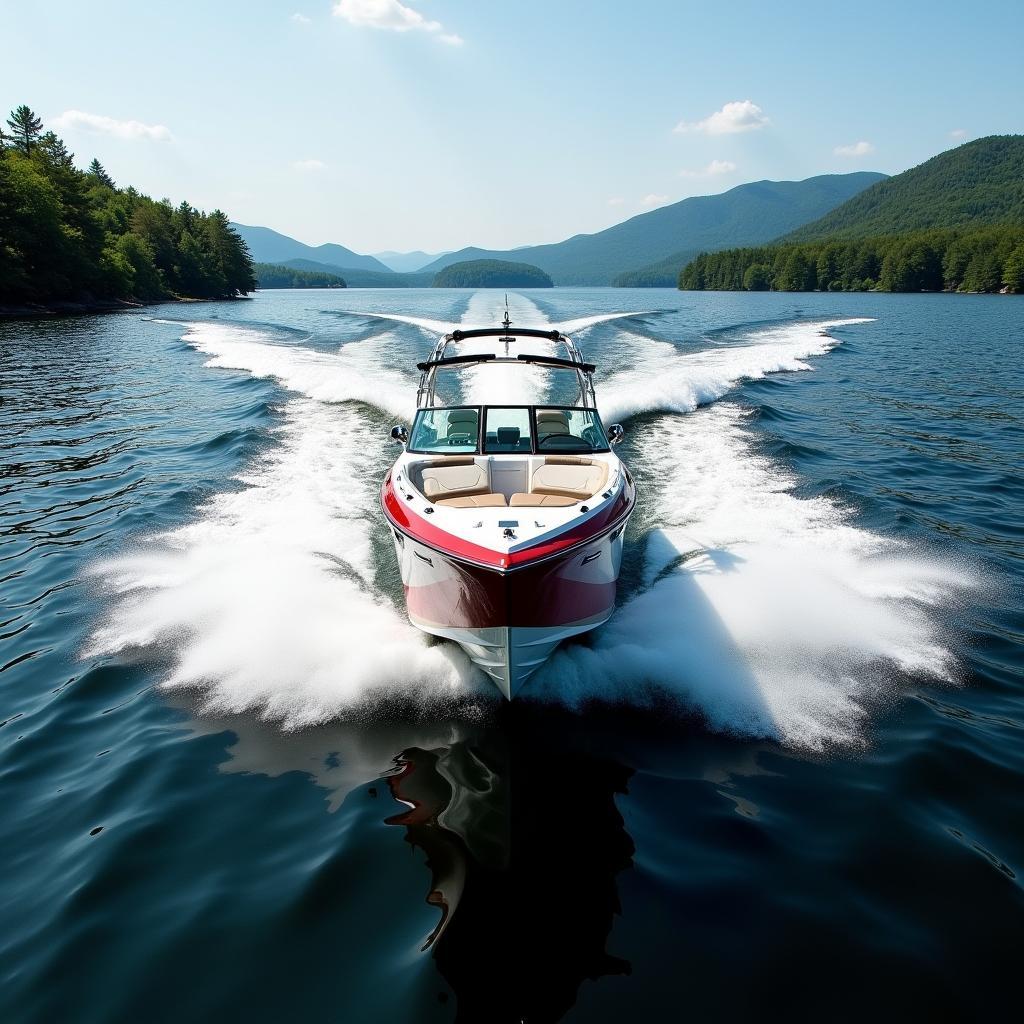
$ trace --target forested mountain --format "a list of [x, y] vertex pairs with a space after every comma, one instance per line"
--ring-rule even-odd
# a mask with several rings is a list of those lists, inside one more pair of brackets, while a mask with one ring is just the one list
[[1000, 224], [1024, 224], [1024, 135], [984, 137], [940, 154], [915, 167], [876, 184], [815, 221], [803, 225], [778, 240], [784, 242], [862, 238], [931, 229], [972, 228]]
[[679, 277], [679, 288], [729, 290], [835, 290], [1009, 292], [1024, 292], [1024, 136], [995, 136], [968, 143], [876, 185], [815, 222], [793, 232], [769, 247], [736, 249], [701, 254], [684, 268]]
[[306, 259], [293, 259], [285, 262], [282, 266], [304, 271], [327, 273], [343, 277], [349, 287], [383, 287], [390, 288], [429, 287], [432, 283], [435, 275], [431, 273], [408, 273], [380, 272], [349, 267], [342, 267]]
[[78, 169], [64, 143], [26, 106], [17, 107], [0, 133], [0, 304], [91, 303], [114, 300], [150, 300], [177, 296], [201, 298], [230, 297], [250, 291], [256, 286], [250, 254], [222, 211], [204, 214], [184, 202], [174, 208], [168, 200], [155, 201], [130, 187], [120, 188], [96, 159], [86, 172]]
[[372, 256], [359, 254], [339, 244], [329, 243], [318, 246], [310, 246], [266, 227], [254, 226], [232, 223], [233, 227], [247, 244], [254, 259], [259, 262], [281, 265], [296, 259], [307, 259], [318, 263], [390, 274], [391, 269]]
[[719, 195], [694, 197], [637, 216], [595, 234], [578, 235], [560, 243], [526, 247], [509, 251], [490, 251], [472, 247], [451, 253], [428, 265], [423, 271], [435, 271], [453, 263], [481, 259], [512, 259], [525, 261], [547, 272], [557, 284], [609, 284], [623, 272], [672, 257], [675, 268], [670, 283], [674, 284], [679, 268], [698, 251], [765, 242], [826, 212], [884, 177], [876, 172], [858, 172], [850, 174], [820, 176], [797, 182], [762, 181], [741, 185]]
[[341, 276], [326, 272], [305, 271], [280, 265], [257, 263], [255, 269], [258, 289], [305, 288], [346, 288], [346, 282]]
[[468, 288], [553, 288], [552, 279], [540, 269], [527, 263], [488, 259], [462, 262], [450, 265], [438, 271], [433, 281], [433, 287]]

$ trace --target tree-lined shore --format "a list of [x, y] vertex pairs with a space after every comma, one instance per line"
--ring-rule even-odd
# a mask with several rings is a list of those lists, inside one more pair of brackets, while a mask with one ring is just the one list
[[840, 242], [834, 241], [754, 247], [701, 254], [680, 272], [679, 287], [684, 290], [787, 291], [864, 291], [903, 292], [942, 291], [983, 293], [1024, 293], [1024, 227], [1003, 227], [964, 232], [932, 231]]
[[179, 298], [208, 299], [245, 295], [257, 286], [249, 250], [219, 209], [205, 214], [184, 201], [175, 207], [168, 199], [156, 201], [130, 187], [119, 187], [104, 167], [95, 158], [86, 170], [79, 169], [64, 142], [26, 106], [19, 106], [0, 129], [0, 307], [17, 310], [109, 307], [128, 302], [147, 302]]

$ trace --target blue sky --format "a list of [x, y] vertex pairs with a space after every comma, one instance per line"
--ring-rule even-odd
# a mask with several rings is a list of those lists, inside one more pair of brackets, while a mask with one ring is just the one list
[[661, 204], [763, 178], [792, 179], [864, 168], [896, 173], [968, 138], [1024, 131], [1024, 4], [859, 0], [855, 3], [638, 0], [628, 4], [566, 0], [316, 0], [143, 3], [118, 0], [49, 0], [44, 4], [5, 4], [0, 99], [6, 109], [26, 102], [62, 135], [83, 163], [97, 155], [119, 182], [206, 208], [221, 207], [238, 221], [269, 226], [314, 244], [333, 240], [360, 251], [502, 247], [559, 240], [577, 232], [594, 231]]

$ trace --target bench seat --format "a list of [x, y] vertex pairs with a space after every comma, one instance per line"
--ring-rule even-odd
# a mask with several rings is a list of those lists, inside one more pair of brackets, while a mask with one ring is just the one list
[[507, 503], [504, 495], [497, 493], [482, 493], [480, 494], [471, 494], [452, 497], [435, 499], [433, 503], [439, 506], [459, 508], [505, 507]]
[[536, 493], [516, 493], [511, 496], [509, 504], [514, 507], [567, 507], [577, 504], [578, 499], [564, 495]]

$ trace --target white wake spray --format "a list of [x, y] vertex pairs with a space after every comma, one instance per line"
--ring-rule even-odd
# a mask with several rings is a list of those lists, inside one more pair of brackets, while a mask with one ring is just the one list
[[[184, 338], [218, 366], [276, 379], [298, 396], [287, 402], [274, 447], [239, 479], [243, 487], [220, 494], [198, 510], [195, 521], [95, 570], [116, 597], [91, 642], [90, 655], [161, 647], [172, 661], [167, 687], [199, 689], [211, 711], [260, 713], [293, 728], [342, 717], [396, 695], [445, 714], [497, 697], [453, 644], [431, 644], [381, 592], [382, 552], [376, 512], [377, 488], [392, 452], [360, 402], [407, 417], [415, 382], [391, 332], [326, 353], [275, 343], [258, 329], [218, 324], [190, 324]], [[955, 669], [935, 622], [934, 607], [971, 582], [967, 575], [854, 526], [835, 502], [794, 498], [792, 478], [771, 460], [755, 455], [739, 409], [724, 403], [687, 416], [665, 415], [648, 427], [654, 443], [640, 444], [632, 466], [645, 492], [645, 587], [585, 644], [565, 646], [524, 692], [524, 697], [563, 702], [645, 702], [655, 693], [700, 712], [712, 728], [813, 748], [860, 741], [870, 705], [893, 694], [903, 673], [950, 679]], [[646, 412], [687, 413], [724, 395], [741, 380], [810, 368], [806, 358], [824, 354], [838, 343], [827, 331], [847, 320], [791, 325], [754, 332], [745, 341], [691, 353], [623, 331], [619, 336], [629, 367], [608, 377], [598, 392], [606, 421]], [[474, 295], [465, 323], [496, 323], [504, 313], [503, 295]], [[512, 318], [521, 325], [548, 326], [532, 302], [510, 295]], [[629, 314], [575, 320], [577, 332]], [[500, 380], [478, 378], [472, 384], [482, 395], [499, 387]], [[454, 326], [395, 316], [426, 331]], [[545, 385], [538, 375], [528, 401]]]
[[957, 670], [933, 611], [975, 583], [967, 571], [921, 557], [908, 547], [851, 525], [848, 513], [828, 498], [798, 499], [790, 492], [797, 482], [770, 459], [754, 454], [741, 408], [721, 403], [684, 418], [664, 416], [650, 426], [660, 444], [650, 447], [642, 471], [648, 487], [657, 486], [655, 528], [647, 535], [644, 564], [645, 590], [624, 605], [588, 645], [562, 648], [529, 687], [530, 697], [567, 702], [669, 699], [699, 712], [715, 730], [777, 739], [791, 746], [814, 749], [860, 743], [869, 708], [892, 698], [906, 674], [952, 683]]

